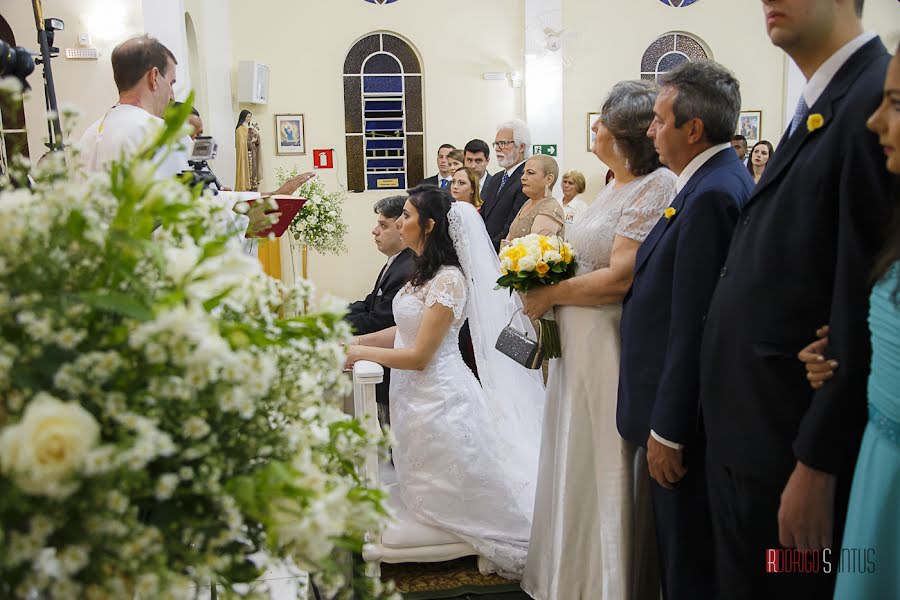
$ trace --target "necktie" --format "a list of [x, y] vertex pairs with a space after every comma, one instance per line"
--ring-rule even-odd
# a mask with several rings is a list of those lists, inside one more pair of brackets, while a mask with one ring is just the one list
[[446, 179], [441, 179], [440, 182], [440, 188], [443, 189], [447, 189], [448, 187], [448, 180]]
[[501, 193], [509, 179], [509, 175], [508, 171], [504, 170], [501, 180], [501, 182], [498, 188], [497, 193], [497, 197]]
[[789, 136], [792, 136], [802, 123], [806, 121], [809, 113], [809, 108], [806, 103], [805, 99], [801, 93], [801, 95], [795, 111], [794, 116], [790, 124]]
[[389, 266], [389, 263], [386, 263], [383, 267], [379, 274], [372, 292], [371, 297], [371, 302], [369, 306], [369, 310], [373, 310], [376, 301], [378, 296], [378, 292], [381, 286], [383, 278], [385, 276]]

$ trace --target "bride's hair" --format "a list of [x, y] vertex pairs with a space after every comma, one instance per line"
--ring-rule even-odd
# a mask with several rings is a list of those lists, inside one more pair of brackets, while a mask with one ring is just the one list
[[423, 250], [415, 262], [415, 269], [410, 279], [413, 286], [420, 286], [431, 280], [442, 266], [461, 266], [449, 232], [449, 213], [453, 200], [448, 192], [431, 185], [420, 185], [408, 191], [409, 195], [408, 201], [417, 209], [420, 229], [424, 232], [428, 220], [432, 219], [434, 223], [432, 230], [426, 237]]

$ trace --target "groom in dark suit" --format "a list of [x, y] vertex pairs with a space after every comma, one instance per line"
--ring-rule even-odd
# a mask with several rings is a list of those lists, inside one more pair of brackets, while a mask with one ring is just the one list
[[753, 190], [753, 180], [729, 144], [742, 106], [738, 81], [727, 69], [711, 61], [688, 62], [658, 78], [662, 89], [654, 106], [655, 118], [649, 130], [662, 163], [678, 175], [676, 197], [637, 251], [633, 283], [624, 301], [621, 323], [621, 356], [617, 416], [619, 434], [633, 444], [646, 447], [665, 600], [716, 598], [714, 580], [704, 557], [711, 557], [712, 533], [708, 507], [705, 471], [705, 440], [699, 410], [699, 350], [705, 316], [741, 206]]
[[[356, 335], [363, 335], [391, 327], [395, 325], [392, 307], [393, 298], [412, 274], [414, 253], [404, 245], [395, 222], [402, 212], [407, 196], [393, 196], [379, 200], [373, 208], [378, 215], [376, 226], [372, 230], [377, 249], [389, 258], [380, 272], [372, 291], [365, 299], [351, 303], [345, 318], [351, 325]], [[376, 399], [387, 415], [390, 369], [384, 368], [384, 381], [376, 387]]]
[[498, 129], [493, 146], [496, 154], [496, 159], [502, 170], [492, 175], [485, 185], [482, 194], [483, 204], [481, 212], [487, 230], [497, 251], [499, 250], [502, 240], [506, 238], [511, 224], [521, 208], [528, 199], [522, 191], [521, 179], [525, 161], [530, 151], [531, 137], [529, 128], [523, 121], [516, 119], [503, 124]]
[[[881, 41], [861, 28], [862, 0], [762, 0], [769, 39], [788, 53], [807, 79], [795, 116], [741, 215], [707, 315], [701, 353], [701, 405], [708, 438], [708, 476], [716, 549], [716, 569], [723, 599], [831, 598], [853, 469], [866, 419], [866, 386], [870, 357], [869, 333], [866, 320], [871, 268], [889, 213], [889, 179], [877, 137], [866, 129], [866, 120], [879, 104], [889, 57]], [[830, 324], [827, 354], [841, 363], [828, 385], [812, 392], [796, 355], [822, 324]], [[796, 550], [820, 551], [818, 567], [799, 561], [801, 573], [784, 572], [800, 558]], [[821, 559], [831, 560], [827, 572]]]

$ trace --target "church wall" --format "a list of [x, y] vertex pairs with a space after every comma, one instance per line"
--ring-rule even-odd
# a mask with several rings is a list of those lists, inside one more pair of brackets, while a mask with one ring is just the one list
[[[346, 185], [342, 71], [346, 53], [359, 38], [378, 30], [398, 33], [418, 51], [423, 65], [425, 133], [425, 176], [434, 175], [437, 147], [446, 141], [460, 147], [475, 136], [492, 143], [497, 123], [522, 114], [521, 90], [511, 88], [509, 82], [482, 80], [483, 71], [522, 71], [523, 9], [522, 0], [459, 0], [451, 5], [437, 0], [406, 0], [382, 6], [355, 0], [334, 0], [329, 2], [299, 3], [293, 0], [269, 0], [264, 14], [260, 10], [260, 3], [231, 1], [233, 57], [232, 74], [235, 86], [238, 60], [256, 60], [270, 66], [269, 105], [240, 105], [253, 112], [253, 121], [260, 125], [263, 148], [263, 189], [274, 188], [276, 167], [312, 170], [312, 149], [335, 148], [336, 169], [317, 172], [330, 190]], [[349, 193], [344, 212], [350, 226], [347, 254], [337, 257], [309, 253], [309, 275], [321, 290], [349, 298], [358, 298], [369, 292], [385, 259], [374, 246], [370, 232], [374, 224], [373, 205], [378, 199], [399, 191]], [[304, 113], [307, 154], [299, 157], [275, 156], [274, 115], [280, 113]], [[300, 272], [300, 255], [283, 252], [282, 273]], [[493, 160], [490, 171], [497, 170]]]
[[645, 49], [659, 36], [672, 31], [689, 33], [703, 41], [711, 52], [711, 57], [731, 70], [741, 83], [742, 110], [762, 110], [762, 138], [777, 144], [782, 128], [783, 81], [784, 67], [783, 53], [769, 43], [761, 14], [761, 4], [757, 1], [702, 0], [685, 8], [668, 7], [658, 0], [633, 0], [626, 2], [607, 0], [588, 2], [564, 0], [564, 26], [578, 34], [566, 48], [570, 64], [565, 73], [565, 95], [567, 168], [577, 168], [585, 174], [589, 185], [583, 199], [591, 201], [603, 186], [607, 168], [586, 149], [587, 112], [599, 112], [606, 94], [617, 81], [640, 78], [640, 62]]
[[[109, 56], [114, 46], [126, 38], [143, 32], [142, 2], [137, 0], [44, 0], [44, 18], [61, 18], [65, 23], [65, 30], [56, 33], [54, 44], [62, 53], [51, 62], [58, 103], [61, 108], [69, 106], [78, 110], [80, 117], [75, 125], [64, 123], [64, 127], [72, 126], [72, 138], [77, 141], [87, 125], [94, 121], [116, 102], [117, 96]], [[46, 151], [46, 113], [41, 68], [39, 65], [29, 79], [32, 91], [25, 101], [26, 118], [29, 131], [29, 153], [35, 163]], [[31, 2], [17, 1], [5, 1], [0, 10], [13, 29], [17, 44], [33, 50], [37, 49], [36, 32]], [[79, 33], [90, 33], [92, 45], [100, 51], [100, 60], [70, 60], [65, 58], [65, 48], [77, 46]]]
[[[668, 7], [658, 0], [592, 0], [563, 0], [563, 24], [571, 38], [564, 39], [565, 65], [564, 79], [565, 143], [566, 169], [577, 168], [585, 174], [589, 185], [583, 199], [591, 201], [603, 186], [606, 169], [587, 149], [587, 113], [599, 111], [606, 94], [617, 81], [639, 77], [641, 55], [649, 44], [660, 35], [672, 31], [689, 33], [701, 39], [711, 50], [713, 58], [730, 69], [741, 82], [742, 110], [762, 110], [762, 137], [777, 145], [785, 126], [785, 114], [792, 115], [802, 81], [793, 94], [785, 93], [791, 64], [782, 51], [771, 44], [766, 34], [761, 3], [756, 0], [702, 0], [683, 8]], [[892, 53], [900, 37], [900, 4], [894, 0], [866, 0], [864, 14], [864, 27], [879, 34]]]

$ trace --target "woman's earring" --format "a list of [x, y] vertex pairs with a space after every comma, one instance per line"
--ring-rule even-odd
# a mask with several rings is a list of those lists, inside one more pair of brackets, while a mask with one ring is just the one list
[[547, 197], [551, 196], [552, 191], [549, 185], [546, 185], [545, 188], [545, 197]]

